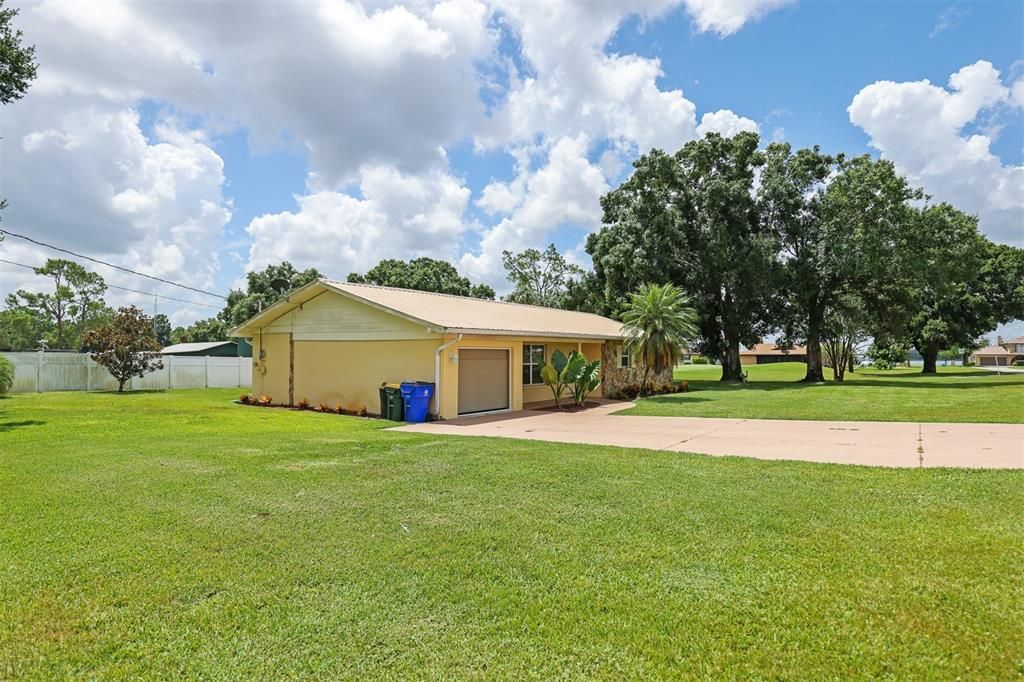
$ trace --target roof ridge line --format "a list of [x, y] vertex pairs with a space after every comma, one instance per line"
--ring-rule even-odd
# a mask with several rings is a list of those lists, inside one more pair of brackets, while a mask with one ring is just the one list
[[440, 292], [426, 291], [401, 287], [395, 287], [366, 283], [350, 282], [325, 278], [320, 278], [325, 281], [334, 284], [399, 291], [464, 300], [477, 301], [529, 308], [587, 315], [605, 319], [612, 319], [590, 312], [564, 309], [532, 304], [527, 304], [496, 299], [487, 299]]

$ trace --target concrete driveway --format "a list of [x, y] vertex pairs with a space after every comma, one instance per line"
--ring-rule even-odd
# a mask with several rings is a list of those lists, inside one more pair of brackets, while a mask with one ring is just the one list
[[1024, 468], [1024, 425], [998, 424], [957, 424], [901, 422], [848, 422], [633, 416], [616, 416], [612, 414], [633, 405], [625, 402], [607, 402], [595, 408], [575, 413], [525, 410], [518, 412], [396, 427], [396, 431], [452, 435], [504, 437], [570, 443], [582, 443], [719, 455], [733, 455], [757, 458], [898, 467]]

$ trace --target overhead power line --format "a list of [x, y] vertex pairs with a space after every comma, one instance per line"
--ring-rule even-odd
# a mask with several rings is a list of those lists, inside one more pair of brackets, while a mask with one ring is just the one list
[[[171, 301], [198, 306], [217, 309], [219, 306], [205, 303], [195, 302], [145, 291], [137, 290], [121, 286], [110, 284], [105, 284], [108, 288], [121, 290]], [[4, 259], [0, 259], [0, 263], [8, 264], [33, 270], [34, 271], [38, 269], [37, 267]]]
[[5, 229], [0, 229], [0, 233], [24, 240], [37, 245], [118, 270], [202, 294], [226, 300], [226, 296], [193, 287], [159, 277], [143, 273], [121, 266], [55, 246]]

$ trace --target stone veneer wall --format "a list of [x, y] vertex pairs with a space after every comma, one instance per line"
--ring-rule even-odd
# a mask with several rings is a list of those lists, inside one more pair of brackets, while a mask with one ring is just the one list
[[[618, 368], [620, 344], [608, 342], [603, 345], [602, 356], [602, 393], [605, 397], [612, 398], [618, 397], [619, 393], [624, 386], [632, 384], [639, 385], [643, 378], [644, 370], [641, 363], [634, 362], [631, 368]], [[673, 372], [670, 368], [659, 374], [652, 373], [648, 380], [654, 385], [667, 384], [673, 380]]]

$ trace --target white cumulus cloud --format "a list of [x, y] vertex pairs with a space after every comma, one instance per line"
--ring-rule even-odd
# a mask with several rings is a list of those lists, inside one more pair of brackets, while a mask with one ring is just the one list
[[326, 275], [341, 279], [354, 271], [362, 272], [382, 258], [406, 258], [427, 256], [452, 260], [457, 257], [460, 238], [465, 229], [464, 216], [471, 192], [455, 177], [441, 170], [412, 175], [403, 173], [392, 166], [369, 166], [360, 171], [358, 191], [350, 193], [327, 190], [313, 191], [297, 197], [298, 210], [259, 216], [246, 229], [253, 240], [247, 268], [254, 269], [285, 260], [307, 267], [314, 266]]
[[880, 81], [864, 87], [854, 98], [848, 109], [851, 122], [863, 129], [870, 136], [870, 144], [937, 200], [950, 202], [979, 216], [982, 229], [994, 239], [1009, 243], [1024, 244], [1024, 166], [1005, 165], [991, 150], [992, 138], [980, 130], [986, 116], [998, 116], [1002, 108], [1009, 108], [1013, 100], [1010, 88], [1002, 82], [999, 71], [989, 62], [981, 61], [964, 67], [951, 76], [946, 88], [927, 81], [905, 82]]

